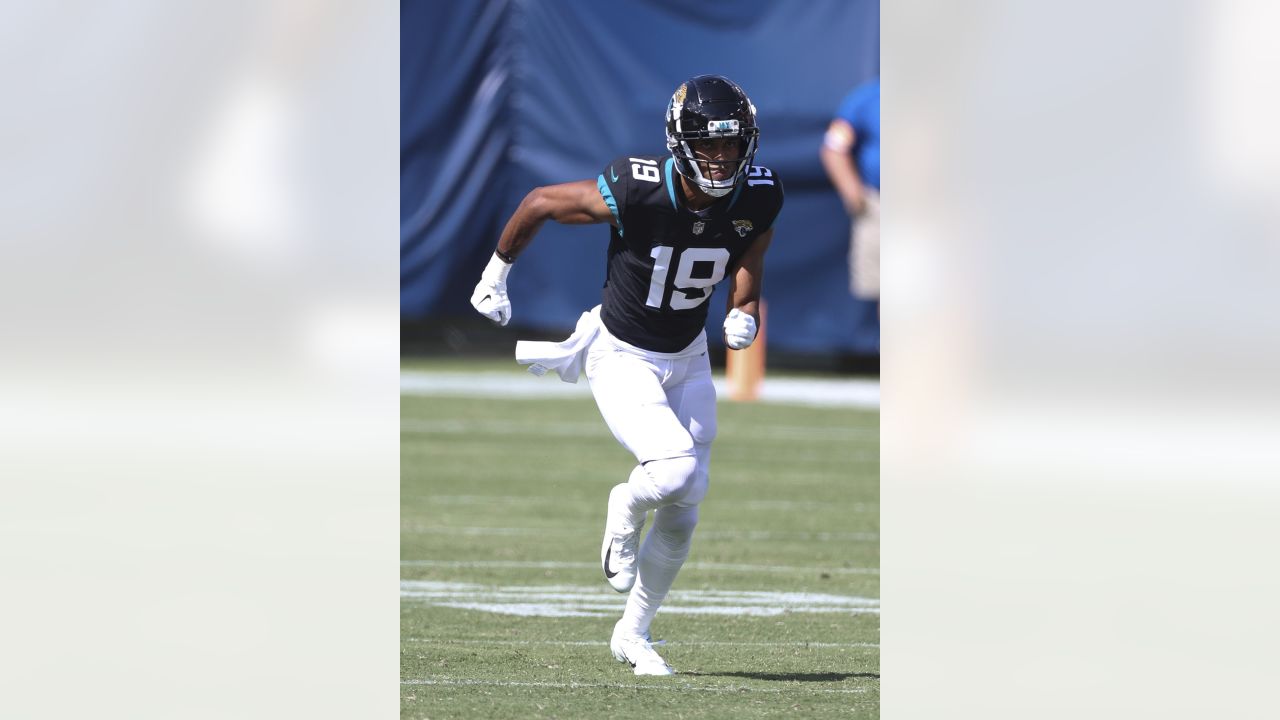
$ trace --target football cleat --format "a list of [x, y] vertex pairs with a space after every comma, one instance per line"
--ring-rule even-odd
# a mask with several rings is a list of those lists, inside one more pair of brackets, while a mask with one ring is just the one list
[[644, 523], [643, 517], [638, 525], [633, 528], [627, 526], [621, 512], [615, 512], [615, 495], [628, 491], [625, 482], [614, 487], [611, 492], [601, 553], [602, 568], [606, 579], [616, 592], [628, 592], [634, 585], [637, 574], [637, 559], [641, 533]]
[[629, 664], [634, 670], [634, 675], [664, 676], [677, 674], [653, 648], [653, 644], [645, 637], [626, 634], [620, 630], [621, 620], [615, 626], [610, 644], [611, 652], [616, 660]]

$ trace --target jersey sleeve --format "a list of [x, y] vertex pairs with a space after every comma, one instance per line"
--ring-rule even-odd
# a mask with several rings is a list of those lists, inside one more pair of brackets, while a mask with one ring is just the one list
[[761, 214], [761, 233], [765, 232], [772, 228], [775, 221], [782, 208], [785, 198], [783, 184], [780, 177], [774, 174], [774, 184], [770, 186], [771, 190], [766, 197]]
[[627, 157], [619, 157], [612, 161], [599, 176], [597, 180], [598, 189], [602, 197], [614, 216], [615, 222], [620, 231], [624, 229], [625, 216], [630, 204], [631, 174], [628, 170]]

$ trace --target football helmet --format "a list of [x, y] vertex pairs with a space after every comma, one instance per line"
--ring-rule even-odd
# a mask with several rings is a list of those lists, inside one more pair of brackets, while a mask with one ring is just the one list
[[[756, 152], [759, 132], [756, 122], [756, 110], [744, 91], [731, 80], [719, 75], [699, 75], [681, 84], [672, 96], [667, 112], [666, 127], [667, 146], [671, 153], [678, 172], [710, 196], [719, 197], [726, 195], [744, 178]], [[728, 147], [714, 141], [722, 138], [735, 139]]]

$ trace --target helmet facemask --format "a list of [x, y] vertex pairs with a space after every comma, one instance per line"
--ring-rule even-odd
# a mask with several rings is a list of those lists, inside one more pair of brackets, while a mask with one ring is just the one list
[[[738, 119], [708, 121], [709, 131], [678, 132], [668, 138], [668, 147], [671, 151], [678, 171], [705, 193], [714, 197], [721, 197], [729, 193], [745, 176], [756, 151], [758, 129], [754, 127], [741, 128]], [[718, 153], [711, 150], [711, 140], [734, 137], [738, 142]]]

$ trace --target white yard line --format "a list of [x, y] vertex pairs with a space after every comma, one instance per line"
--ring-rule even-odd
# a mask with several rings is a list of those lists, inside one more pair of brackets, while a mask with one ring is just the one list
[[[767, 476], [776, 481], [799, 482], [814, 480], [829, 484], [847, 472], [848, 466], [857, 463], [877, 464], [880, 460], [879, 448], [856, 450], [848, 443], [831, 453], [807, 453], [794, 442], [783, 449], [760, 451], [764, 454], [756, 460], [755, 467], [751, 474], [760, 477]], [[440, 441], [430, 446], [402, 445], [405, 456], [413, 455], [432, 459], [469, 459], [493, 454], [496, 438], [502, 435], [469, 435], [461, 436], [474, 442]], [[561, 443], [548, 442], [524, 451], [548, 459], [564, 459], [567, 448]], [[525, 477], [545, 476], [549, 473], [558, 478], [563, 472], [557, 467], [538, 471], [526, 470]], [[587, 443], [601, 443], [613, 448], [613, 438], [586, 438]], [[821, 468], [819, 472], [805, 472], [810, 467]]]
[[[497, 586], [449, 581], [401, 579], [400, 596], [405, 602], [521, 617], [614, 617], [623, 611], [626, 599], [601, 585], [529, 585]], [[876, 615], [880, 613], [880, 602], [877, 598], [814, 592], [719, 590], [673, 590], [667, 597], [663, 610], [665, 614], [771, 617], [794, 613]]]
[[[446, 435], [458, 434], [475, 435], [501, 434], [506, 435], [572, 437], [578, 438], [598, 436], [605, 439], [612, 437], [603, 421], [595, 422], [539, 422], [535, 424], [489, 419], [429, 419], [403, 418], [401, 422], [401, 432], [409, 434]], [[879, 428], [865, 427], [799, 426], [795, 425], [754, 425], [734, 432], [734, 439], [767, 440], [783, 440], [791, 442], [818, 441], [847, 441], [855, 438], [870, 439], [879, 438]]]
[[[525, 506], [536, 504], [596, 503], [596, 500], [570, 499], [546, 495], [414, 495], [402, 496], [402, 501], [406, 499], [425, 499], [435, 504], [448, 505], [482, 505]], [[740, 500], [716, 498], [710, 501], [719, 506], [726, 505], [743, 505], [750, 509], [767, 510], [786, 510], [805, 511], [834, 509], [843, 512], [856, 512], [879, 513], [879, 503], [835, 503], [828, 501], [780, 500]]]
[[[476, 569], [487, 568], [510, 569], [596, 569], [600, 566], [596, 563], [556, 561], [500, 561], [478, 560], [469, 561], [459, 560], [402, 560], [400, 565], [408, 567], [424, 567], [469, 568]], [[685, 569], [716, 571], [765, 572], [795, 572], [866, 575], [878, 575], [880, 571], [876, 568], [809, 567], [799, 566], [764, 565], [700, 562], [691, 562], [684, 565]]]
[[[427, 525], [415, 523], [402, 523], [401, 532], [407, 534], [437, 534], [474, 537], [504, 537], [521, 536], [580, 537], [600, 534], [594, 529], [496, 527]], [[759, 541], [776, 541], [879, 542], [879, 533], [797, 532], [745, 530], [697, 530], [698, 539], [717, 539]]]
[[868, 692], [867, 688], [817, 688], [800, 690], [792, 688], [761, 688], [735, 685], [695, 686], [675, 680], [670, 684], [598, 683], [483, 680], [443, 677], [416, 678], [401, 680], [402, 685], [490, 686], [503, 687], [534, 687], [571, 689], [594, 688], [663, 690], [682, 692], [686, 691], [732, 693], [754, 692], [776, 694], [780, 693], [797, 694], [811, 693], [834, 694], [860, 694]]
[[717, 502], [743, 504], [753, 509], [776, 510], [791, 510], [804, 511], [826, 509], [837, 509], [843, 512], [866, 512], [879, 513], [879, 504], [857, 502], [853, 503], [835, 503], [828, 501], [769, 500], [750, 500], [746, 501], [724, 500]]
[[[434, 606], [520, 617], [619, 617], [624, 609], [625, 600], [598, 599], [593, 602], [523, 602], [515, 600], [500, 602], [447, 601], [439, 600], [426, 602]], [[689, 606], [668, 604], [661, 609], [668, 615], [710, 615], [734, 617], [773, 617], [798, 613], [835, 613], [859, 615], [880, 615], [880, 608], [854, 607], [838, 608], [822, 605], [793, 605], [785, 607], [772, 607], [741, 605], [707, 605]], [[401, 596], [411, 600], [419, 600], [415, 596]]]
[[[478, 373], [406, 371], [401, 372], [400, 387], [402, 395], [522, 398], [586, 397], [590, 395], [588, 383], [584, 380], [576, 384], [564, 383], [554, 376], [539, 378], [523, 373]], [[867, 409], [880, 409], [880, 386], [878, 380], [765, 377], [760, 393], [760, 401], [834, 407], [853, 407]], [[718, 396], [727, 397], [727, 387], [723, 377], [714, 379]]]
[[[879, 643], [853, 642], [849, 643], [813, 642], [744, 642], [722, 641], [682, 641], [666, 640], [665, 645], [669, 647], [704, 646], [749, 647], [828, 648], [880, 648]], [[605, 647], [609, 645], [608, 641], [513, 640], [406, 638], [402, 638], [403, 642], [446, 645], [456, 644], [465, 645], [503, 645], [528, 646], [532, 645]]]

